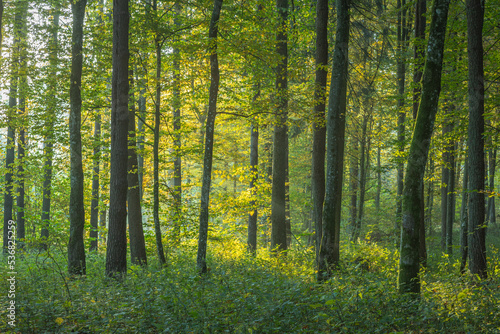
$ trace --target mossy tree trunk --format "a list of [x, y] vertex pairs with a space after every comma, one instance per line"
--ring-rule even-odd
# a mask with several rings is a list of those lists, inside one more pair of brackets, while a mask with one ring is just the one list
[[420, 294], [420, 281], [419, 277], [420, 261], [420, 225], [422, 221], [421, 210], [423, 179], [436, 115], [441, 87], [441, 77], [444, 45], [449, 4], [449, 0], [434, 0], [432, 11], [432, 17], [427, 52], [422, 81], [422, 94], [412, 138], [407, 165], [404, 185], [401, 238], [400, 262], [399, 267], [399, 292]]
[[323, 230], [318, 265], [318, 282], [326, 281], [333, 273], [339, 262], [340, 228], [343, 176], [345, 136], [345, 126], [347, 91], [348, 67], [348, 52], [350, 21], [350, 0], [337, 0], [337, 30], [333, 57], [332, 72], [328, 106], [327, 129], [327, 159], [326, 190], [323, 211]]
[[203, 173], [201, 195], [199, 226], [199, 232], [197, 256], [197, 267], [199, 272], [203, 274], [207, 272], [206, 255], [207, 249], [209, 210], [209, 202], [211, 182], [211, 177], [213, 154], [213, 146], [215, 125], [215, 121], [217, 110], [217, 102], [219, 87], [220, 76], [217, 49], [218, 25], [222, 4], [222, 0], [214, 0], [214, 5], [209, 28], [209, 50], [210, 58], [211, 80], [209, 92], [209, 97], [208, 112], [206, 120], [205, 145]]

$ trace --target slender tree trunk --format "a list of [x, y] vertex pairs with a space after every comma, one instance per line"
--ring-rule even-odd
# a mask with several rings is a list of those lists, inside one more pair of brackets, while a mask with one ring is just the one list
[[68, 269], [70, 274], [75, 275], [85, 275], [86, 271], [86, 264], [84, 242], [84, 229], [85, 219], [84, 196], [84, 180], [82, 160], [81, 119], [81, 107], [82, 105], [81, 92], [83, 53], [83, 27], [85, 14], [86, 0], [82, 0], [71, 4], [73, 16], [72, 51], [71, 77], [70, 88], [70, 105], [71, 105], [69, 126], [70, 131], [71, 173], [71, 186], [69, 216], [70, 216], [70, 236], [68, 246]]
[[419, 271], [420, 267], [420, 225], [422, 221], [421, 208], [423, 180], [438, 104], [441, 87], [441, 76], [444, 45], [449, 4], [449, 0], [434, 0], [432, 11], [432, 18], [426, 59], [422, 81], [422, 93], [408, 158], [403, 196], [403, 205], [399, 277], [399, 292], [404, 293], [420, 293]]
[[364, 115], [363, 123], [362, 128], [362, 135], [360, 143], [360, 164], [359, 187], [359, 200], [357, 224], [356, 228], [357, 234], [354, 240], [357, 240], [360, 236], [363, 218], [364, 211], [364, 207], [366, 191], [366, 185], [367, 175], [369, 164], [369, 147], [367, 144], [367, 133], [368, 127], [369, 115]]
[[290, 193], [289, 170], [289, 142], [287, 137], [286, 146], [286, 154], [285, 189], [285, 216], [286, 238], [286, 248], [289, 249], [291, 245], [292, 237], [291, 223], [290, 202]]
[[144, 192], [143, 178], [144, 170], [144, 156], [143, 149], [144, 151], [145, 134], [145, 130], [143, 121], [145, 120], [146, 112], [146, 101], [145, 94], [146, 92], [144, 79], [140, 79], [140, 84], [138, 102], [138, 111], [140, 117], [138, 121], [138, 135], [137, 139], [138, 157], [138, 173], [139, 185], [141, 201], [142, 201]]
[[461, 258], [460, 273], [464, 275], [467, 261], [468, 253], [468, 202], [469, 190], [468, 183], [469, 175], [468, 158], [466, 155], [465, 159], [465, 163], [463, 180], [462, 201], [461, 205], [460, 222], [461, 230], [460, 228], [461, 254]]
[[[489, 149], [489, 189], [492, 193], [495, 189], [495, 172], [496, 168], [497, 150], [495, 149]], [[487, 216], [487, 220], [488, 224], [495, 225], [496, 221], [495, 196], [488, 196]]]
[[[381, 194], [382, 184], [381, 155], [381, 146], [380, 141], [377, 146], [377, 182], [375, 200], [375, 206], [377, 214], [377, 216], [380, 212], [380, 204]], [[379, 121], [379, 133], [381, 130], [382, 125]]]
[[89, 251], [98, 251], [98, 234], [99, 230], [98, 226], [99, 206], [99, 175], [100, 171], [101, 143], [101, 115], [102, 114], [98, 113], [94, 122], [94, 139], [93, 162], [92, 187], [91, 199], [90, 226], [90, 231], [89, 235], [90, 239], [90, 246]]
[[55, 97], [57, 93], [57, 83], [55, 78], [57, 69], [58, 59], [57, 53], [58, 51], [58, 39], [59, 23], [60, 9], [57, 5], [54, 10], [52, 25], [52, 34], [50, 44], [50, 51], [49, 60], [52, 76], [49, 80], [49, 90], [47, 95], [48, 106], [45, 118], [44, 153], [44, 166], [43, 173], [44, 177], [42, 193], [42, 204], [41, 223], [42, 221], [41, 236], [42, 240], [40, 246], [41, 249], [47, 249], [46, 242], [49, 236], [49, 230], [51, 206], [52, 169], [53, 159], [54, 127], [56, 116], [57, 103]]
[[[256, 196], [256, 183], [258, 180], [259, 142], [259, 131], [258, 120], [256, 117], [251, 124], [250, 139], [250, 169], [251, 177], [249, 186], [251, 197], [250, 206], [252, 210], [249, 216], [248, 225], [247, 248], [250, 253], [254, 256], [256, 255], [257, 245], [257, 225], [258, 209], [256, 205], [255, 194]], [[254, 85], [256, 91], [251, 102], [254, 104], [260, 95], [260, 84], [259, 82]]]
[[218, 92], [219, 90], [219, 82], [220, 78], [217, 49], [218, 25], [222, 4], [222, 0], [214, 0], [214, 6], [210, 23], [209, 32], [209, 47], [210, 57], [211, 81], [209, 93], [209, 99], [208, 112], [206, 120], [205, 149], [203, 174], [201, 194], [200, 217], [199, 233], [197, 257], [197, 267], [199, 272], [203, 274], [207, 272], [206, 256], [208, 233], [209, 205], [209, 201], [211, 182], [211, 177], [213, 154], [213, 146]]
[[[406, 62], [405, 55], [406, 51], [407, 27], [406, 22], [407, 12], [405, 0], [397, 0], [398, 20], [398, 24], [397, 33], [398, 37], [397, 66], [398, 101], [398, 118], [397, 122], [398, 132], [398, 150], [400, 155], [397, 170], [397, 192], [396, 215], [396, 236], [398, 236], [401, 228], [402, 210], [402, 199], [404, 184], [404, 162], [401, 157], [405, 149], [405, 124], [406, 120], [405, 103], [405, 90]], [[400, 241], [396, 238], [397, 243]]]
[[[432, 213], [433, 209], [434, 191], [434, 180], [433, 182], [432, 177], [434, 174], [434, 161], [431, 156], [429, 163], [429, 173], [428, 173], [431, 177], [428, 182], [427, 199], [426, 209], [425, 222], [426, 226], [428, 226], [428, 231], [429, 235], [432, 234]], [[424, 231], [424, 235], [425, 237], [425, 233]]]
[[258, 211], [256, 205], [255, 197], [256, 191], [256, 183], [258, 179], [258, 147], [259, 133], [257, 121], [255, 119], [251, 126], [250, 158], [250, 168], [251, 178], [249, 187], [252, 198], [250, 202], [251, 210], [251, 214], [249, 214], [248, 229], [248, 236], [247, 243], [248, 251], [254, 256], [256, 255], [257, 243], [257, 221]]
[[[180, 51], [178, 46], [174, 44], [173, 53], [173, 68], [174, 72], [173, 79], [173, 129], [174, 137], [173, 141], [174, 157], [173, 195], [174, 205], [174, 237], [176, 242], [178, 242], [180, 237], [180, 227], [182, 220], [182, 163], [181, 158], [182, 154], [181, 149], [181, 97], [180, 68]], [[175, 5], [175, 14], [174, 23], [177, 28], [181, 27], [179, 18], [181, 9], [179, 1], [178, 0]]]
[[480, 0], [466, 0], [468, 42], [469, 76], [468, 90], [469, 94], [469, 124], [468, 128], [469, 180], [469, 220], [468, 225], [469, 233], [468, 237], [469, 255], [469, 268], [472, 274], [477, 275], [481, 278], [487, 278], [487, 265], [485, 240], [486, 236], [485, 215], [485, 197], [484, 193], [485, 187], [484, 128], [484, 78], [482, 32], [484, 17], [484, 2]]
[[128, 123], [128, 156], [127, 167], [128, 171], [127, 178], [128, 187], [127, 194], [128, 217], [131, 263], [139, 265], [147, 265], [147, 259], [142, 220], [142, 212], [138, 174], [137, 145], [136, 141], [135, 112], [135, 101], [133, 93], [134, 86], [133, 71], [130, 69], [130, 86], [131, 90]]
[[106, 261], [106, 276], [118, 278], [126, 274], [127, 266], [127, 239], [126, 235], [127, 223], [127, 191], [128, 187], [127, 174], [128, 148], [129, 98], [129, 48], [128, 44], [129, 16], [128, 0], [113, 0], [113, 57], [112, 90], [111, 137], [110, 182], [110, 197], [109, 220]]
[[455, 218], [455, 160], [454, 143], [452, 142], [450, 147], [449, 156], [449, 178], [447, 182], [448, 185], [447, 211], [446, 216], [447, 220], [446, 225], [446, 248], [447, 254], [451, 256], [453, 253], [453, 225]]
[[26, 104], [26, 99], [28, 90], [27, 81], [28, 72], [27, 63], [27, 3], [23, 9], [23, 16], [20, 34], [19, 63], [20, 74], [19, 79], [19, 112], [18, 116], [20, 121], [19, 126], [18, 151], [18, 164], [17, 177], [18, 181], [17, 194], [17, 217], [16, 222], [17, 228], [16, 235], [16, 239], [20, 241], [18, 247], [23, 249], [25, 236], [25, 150], [26, 144], [25, 131], [27, 123]]
[[281, 59], [276, 68], [276, 79], [275, 86], [277, 97], [276, 122], [274, 129], [273, 165], [271, 215], [271, 251], [283, 251], [287, 249], [286, 208], [286, 175], [288, 163], [287, 157], [288, 137], [287, 131], [288, 87], [287, 69], [288, 67], [288, 51], [287, 47], [288, 43], [287, 25], [288, 15], [288, 0], [277, 0], [277, 9], [279, 20], [276, 38], [276, 52]]
[[318, 269], [318, 282], [326, 281], [332, 275], [333, 271], [338, 265], [340, 258], [339, 250], [340, 246], [340, 229], [342, 194], [343, 179], [345, 132], [345, 123], [347, 95], [348, 61], [348, 52], [350, 21], [349, 9], [351, 0], [337, 0], [337, 30], [333, 58], [332, 73], [329, 97], [327, 127], [327, 164], [326, 189], [323, 213], [323, 231]]
[[[156, 48], [156, 81], [157, 79], [156, 88], [155, 119], [153, 152], [154, 158], [153, 169], [154, 167], [153, 176], [154, 181], [153, 194], [153, 212], [156, 244], [157, 248], [157, 253], [161, 266], [165, 265], [166, 261], [162, 239], [162, 235], [159, 214], [159, 147], [160, 131], [161, 115], [160, 111], [161, 93], [161, 86], [160, 82], [161, 78], [161, 45], [157, 38], [155, 42]], [[154, 1], [155, 5], [156, 8], [156, 1]]]
[[350, 240], [355, 241], [357, 237], [357, 225], [358, 191], [359, 172], [358, 163], [358, 150], [359, 152], [357, 133], [354, 133], [351, 137], [351, 144], [352, 150], [350, 158], [349, 174], [350, 198], [351, 196], [350, 205], [350, 223], [351, 233]]
[[316, 9], [316, 57], [315, 62], [316, 68], [314, 93], [313, 128], [312, 174], [313, 218], [315, 229], [315, 238], [316, 260], [318, 263], [322, 232], [322, 214], [325, 191], [325, 167], [326, 125], [325, 112], [328, 57], [328, 0], [317, 0]]
[[[441, 241], [441, 249], [443, 252], [446, 251], [446, 244], [447, 230], [446, 228], [448, 219], [447, 219], [448, 197], [449, 189], [450, 159], [450, 155], [449, 146], [447, 146], [442, 153], [442, 159], [443, 163], [441, 177]], [[443, 131], [442, 133], [444, 139], [451, 130], [450, 124], [448, 124], [443, 127]]]

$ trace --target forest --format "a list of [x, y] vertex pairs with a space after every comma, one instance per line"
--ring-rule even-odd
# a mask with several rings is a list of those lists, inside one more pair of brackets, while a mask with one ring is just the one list
[[499, 0], [172, 0], [0, 0], [0, 163], [2, 226], [0, 333], [500, 333], [500, 212], [497, 207], [500, 194], [500, 176], [496, 173], [500, 140], [500, 5]]

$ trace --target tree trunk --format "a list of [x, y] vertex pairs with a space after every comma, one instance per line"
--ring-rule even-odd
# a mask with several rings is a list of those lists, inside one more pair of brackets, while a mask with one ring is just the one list
[[128, 0], [113, 0], [113, 53], [112, 94], [111, 133], [110, 185], [110, 197], [109, 220], [106, 261], [106, 276], [118, 278], [126, 274], [127, 266], [127, 239], [126, 235], [127, 223], [127, 191], [128, 187], [127, 174], [128, 148], [129, 98], [129, 49], [128, 45], [129, 15]]
[[130, 254], [132, 263], [138, 265], [147, 265], [147, 258], [146, 251], [143, 228], [142, 209], [141, 204], [138, 171], [137, 146], [136, 139], [135, 112], [135, 101], [133, 93], [134, 86], [133, 71], [130, 69], [130, 86], [131, 90], [130, 103], [128, 118], [128, 153], [127, 170], [128, 168], [127, 181], [128, 186], [127, 193], [128, 221], [130, 244]]
[[446, 248], [447, 254], [451, 256], [453, 253], [453, 225], [455, 218], [455, 154], [454, 149], [455, 145], [452, 141], [449, 152], [449, 178], [447, 182], [448, 185], [447, 211], [446, 216], [447, 220], [446, 225]]
[[57, 69], [58, 61], [57, 53], [58, 49], [58, 39], [59, 23], [60, 9], [57, 5], [54, 10], [52, 25], [52, 34], [50, 42], [50, 50], [49, 61], [51, 68], [52, 75], [49, 81], [49, 88], [47, 96], [47, 111], [45, 115], [44, 154], [43, 182], [42, 195], [42, 206], [41, 221], [42, 225], [41, 232], [41, 240], [40, 248], [46, 250], [47, 246], [46, 242], [49, 236], [51, 201], [52, 173], [54, 134], [54, 124], [56, 117], [56, 113], [57, 103], [55, 97], [57, 93], [57, 85], [55, 77]]
[[[450, 159], [450, 155], [449, 146], [446, 146], [442, 154], [442, 159], [443, 163], [441, 177], [441, 241], [441, 251], [446, 251], [446, 244], [447, 230], [446, 228], [448, 219], [447, 219], [448, 197], [449, 189]], [[451, 130], [450, 124], [446, 124], [443, 128], [442, 134], [445, 139], [447, 135]]]
[[316, 260], [318, 263], [322, 232], [322, 214], [325, 191], [325, 167], [326, 125], [325, 114], [328, 56], [328, 0], [317, 0], [316, 9], [316, 53], [315, 64], [316, 68], [314, 92], [313, 127], [312, 172], [313, 219], [315, 226], [315, 238]]
[[461, 230], [460, 228], [461, 254], [461, 258], [460, 273], [464, 275], [467, 261], [468, 253], [468, 198], [469, 190], [468, 183], [469, 175], [468, 158], [466, 155], [465, 159], [465, 163], [463, 180], [462, 201], [461, 205], [460, 222]]
[[[397, 73], [398, 95], [398, 118], [397, 122], [398, 134], [398, 150], [399, 152], [397, 172], [397, 190], [396, 213], [396, 226], [395, 224], [396, 235], [398, 236], [401, 228], [402, 212], [402, 199], [404, 184], [404, 162], [402, 156], [405, 149], [405, 123], [406, 119], [405, 104], [405, 88], [406, 66], [406, 58], [405, 60], [407, 34], [408, 35], [406, 22], [407, 12], [405, 0], [397, 0], [398, 22], [397, 34], [398, 38], [397, 61]], [[397, 237], [396, 237], [396, 243], [400, 242]]]
[[23, 16], [20, 34], [19, 63], [20, 74], [19, 79], [19, 112], [18, 116], [20, 121], [19, 123], [18, 154], [17, 158], [18, 162], [17, 179], [18, 179], [17, 196], [17, 214], [16, 225], [17, 229], [16, 234], [16, 239], [19, 240], [18, 248], [23, 248], [25, 236], [25, 149], [26, 145], [25, 130], [27, 125], [26, 104], [26, 99], [28, 90], [27, 81], [27, 17], [27, 5], [23, 5]]
[[89, 235], [90, 239], [90, 246], [89, 251], [98, 251], [98, 234], [99, 230], [98, 226], [99, 206], [99, 175], [100, 171], [101, 145], [101, 114], [97, 112], [96, 118], [94, 122], [94, 139], [93, 162], [92, 187], [91, 199], [90, 226], [90, 231]]
[[358, 235], [357, 230], [357, 222], [358, 194], [358, 183], [359, 179], [358, 176], [359, 172], [358, 165], [358, 140], [356, 130], [353, 131], [355, 132], [351, 137], [351, 144], [352, 150], [350, 158], [349, 174], [350, 200], [350, 223], [351, 233], [350, 240], [355, 241]]
[[208, 112], [206, 120], [205, 149], [203, 174], [201, 194], [199, 235], [197, 257], [197, 265], [198, 271], [203, 274], [207, 272], [206, 256], [208, 233], [209, 205], [209, 201], [211, 182], [211, 177], [213, 154], [213, 146], [218, 92], [219, 90], [219, 82], [220, 78], [217, 49], [218, 21], [219, 22], [222, 5], [222, 0], [214, 0], [214, 6], [211, 18], [209, 30], [209, 49], [210, 57], [211, 79], [209, 94], [209, 99]]
[[318, 269], [318, 281], [322, 282], [328, 279], [339, 262], [340, 228], [342, 195], [345, 139], [345, 123], [348, 70], [348, 51], [350, 20], [349, 8], [350, 0], [337, 0], [337, 30], [333, 58], [332, 73], [329, 97], [327, 128], [327, 164], [326, 189], [323, 213], [323, 231]]
[[364, 116], [362, 128], [362, 135], [360, 143], [360, 164], [359, 187], [359, 200], [357, 224], [356, 228], [357, 234], [354, 239], [357, 240], [360, 236], [364, 211], [364, 207], [366, 191], [366, 186], [367, 174], [369, 166], [369, 146], [367, 140], [368, 123], [370, 116], [365, 114]]
[[[494, 193], [495, 187], [495, 173], [496, 167], [497, 149], [490, 149], [489, 152], [489, 191]], [[487, 216], [487, 220], [488, 224], [495, 225], [496, 223], [496, 217], [495, 200], [496, 196], [488, 196]]]
[[[178, 45], [174, 45], [173, 52], [173, 69], [174, 73], [173, 78], [173, 136], [174, 164], [173, 187], [174, 217], [174, 239], [176, 243], [180, 240], [180, 227], [182, 220], [182, 163], [181, 158], [182, 154], [181, 149], [181, 94], [180, 71], [180, 53]], [[175, 5], [175, 14], [174, 23], [177, 28], [181, 27], [179, 19], [181, 8], [178, 0]], [[179, 43], [178, 39], [175, 43]]]
[[288, 43], [287, 25], [288, 15], [288, 0], [277, 0], [277, 10], [279, 18], [278, 29], [276, 37], [276, 52], [281, 59], [276, 68], [276, 79], [275, 86], [277, 97], [276, 122], [274, 127], [273, 152], [273, 165], [271, 215], [271, 251], [283, 251], [287, 249], [286, 206], [286, 177], [288, 162], [287, 158], [288, 136], [287, 132], [288, 86], [287, 70], [288, 64], [288, 51], [287, 47]]
[[250, 159], [250, 171], [251, 175], [250, 186], [249, 184], [251, 198], [250, 205], [252, 211], [249, 215], [248, 226], [248, 236], [247, 243], [248, 251], [254, 256], [256, 255], [257, 243], [257, 221], [258, 211], [256, 205], [255, 197], [256, 193], [256, 187], [255, 185], [258, 179], [258, 147], [259, 133], [257, 121], [256, 119], [251, 125]]
[[73, 19], [72, 48], [71, 74], [70, 89], [70, 119], [69, 123], [70, 133], [71, 173], [71, 187], [69, 212], [70, 222], [70, 236], [68, 246], [68, 270], [71, 275], [85, 275], [86, 271], [86, 266], [84, 242], [85, 209], [84, 206], [84, 179], [82, 161], [81, 118], [81, 108], [82, 104], [81, 95], [82, 70], [83, 54], [83, 27], [85, 14], [86, 0], [82, 0], [71, 4]]
[[468, 224], [469, 232], [469, 267], [472, 274], [477, 275], [481, 278], [487, 278], [486, 244], [485, 243], [486, 234], [485, 217], [485, 197], [484, 193], [485, 187], [484, 126], [484, 78], [482, 32], [484, 16], [484, 2], [480, 0], [466, 0], [468, 43], [469, 73], [468, 93], [469, 97], [469, 115], [468, 138], [469, 169], [469, 220]]
[[433, 133], [434, 123], [438, 107], [439, 94], [441, 89], [441, 76], [444, 45], [449, 4], [449, 0], [434, 0], [432, 11], [432, 18], [427, 53], [422, 82], [422, 93], [408, 158], [403, 195], [403, 203], [399, 276], [399, 292], [404, 293], [420, 293], [419, 271], [420, 267], [420, 240], [421, 208], [423, 180], [431, 138]]

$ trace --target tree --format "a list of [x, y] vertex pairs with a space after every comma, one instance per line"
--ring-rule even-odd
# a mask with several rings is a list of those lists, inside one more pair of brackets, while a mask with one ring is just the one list
[[98, 233], [99, 229], [98, 226], [99, 204], [99, 174], [100, 170], [101, 144], [101, 115], [97, 114], [94, 123], [94, 139], [93, 162], [92, 184], [91, 201], [90, 231], [89, 235], [90, 239], [90, 246], [89, 251], [97, 251], [98, 247]]
[[439, 95], [441, 88], [441, 78], [443, 53], [449, 4], [449, 0], [433, 0], [432, 16], [426, 58], [422, 80], [422, 93], [412, 137], [404, 182], [400, 257], [399, 278], [399, 292], [404, 293], [420, 293], [420, 282], [418, 274], [420, 267], [420, 225], [422, 221], [421, 210], [423, 179], [438, 106]]
[[328, 56], [328, 13], [329, 9], [327, 0], [318, 0], [316, 6], [316, 47], [315, 64], [316, 68], [314, 92], [313, 127], [312, 170], [312, 178], [311, 183], [313, 202], [313, 220], [315, 224], [315, 237], [316, 261], [318, 263], [322, 232], [322, 214], [325, 191], [325, 157], [326, 135], [326, 124], [325, 115]]
[[484, 134], [484, 77], [482, 32], [484, 17], [484, 2], [480, 0], [466, 0], [468, 55], [469, 60], [468, 79], [469, 114], [468, 136], [469, 190], [468, 223], [469, 235], [468, 239], [469, 263], [470, 272], [482, 278], [487, 278], [486, 246], [485, 241], [486, 236], [485, 219], [485, 173]]
[[48, 96], [47, 100], [48, 104], [45, 116], [44, 151], [44, 165], [43, 172], [44, 178], [42, 192], [42, 210], [41, 217], [42, 227], [40, 235], [42, 240], [40, 246], [43, 250], [47, 248], [47, 240], [49, 236], [49, 225], [51, 214], [52, 173], [53, 169], [54, 141], [54, 125], [56, 118], [56, 112], [57, 102], [55, 98], [57, 91], [57, 83], [55, 77], [57, 69], [58, 59], [58, 42], [59, 22], [60, 10], [59, 3], [57, 3], [53, 10], [52, 23], [52, 31], [50, 43], [50, 50], [49, 61], [52, 73], [49, 83]]
[[203, 171], [200, 209], [198, 247], [197, 256], [197, 266], [199, 273], [207, 273], [206, 256], [208, 233], [209, 204], [213, 153], [213, 147], [215, 124], [215, 120], [217, 112], [217, 101], [220, 77], [217, 48], [218, 26], [222, 4], [222, 0], [214, 0], [214, 5], [209, 28], [209, 44], [208, 48], [210, 56], [210, 76], [211, 80], [210, 84], [209, 95], [208, 112], [206, 120], [205, 147], [203, 165]]
[[130, 100], [129, 116], [128, 121], [128, 153], [127, 170], [128, 168], [127, 181], [128, 186], [127, 193], [128, 221], [129, 230], [131, 263], [139, 265], [147, 265], [147, 257], [143, 229], [142, 212], [138, 173], [138, 167], [135, 118], [135, 103], [133, 91], [134, 86], [133, 73], [131, 69], [130, 74], [130, 86], [132, 93]]
[[287, 75], [288, 59], [288, 35], [287, 31], [288, 9], [288, 0], [277, 0], [276, 4], [278, 15], [278, 24], [276, 38], [276, 53], [280, 56], [276, 69], [276, 78], [275, 85], [277, 102], [276, 106], [273, 145], [273, 165], [272, 188], [271, 211], [271, 250], [283, 251], [287, 249], [286, 208], [286, 178], [288, 166], [288, 156], [287, 152], [288, 144], [287, 118], [288, 98], [288, 79]]
[[70, 236], [68, 246], [68, 269], [70, 274], [75, 275], [85, 275], [86, 271], [86, 265], [84, 243], [84, 228], [85, 220], [84, 197], [84, 182], [82, 158], [81, 125], [81, 108], [82, 104], [81, 93], [83, 50], [83, 26], [85, 14], [86, 0], [80, 0], [71, 4], [73, 17], [72, 48], [70, 87], [70, 122], [69, 120], [70, 134], [71, 170], [71, 187], [69, 212], [70, 220]]
[[128, 0], [113, 0], [113, 59], [112, 92], [111, 135], [110, 197], [109, 220], [106, 260], [106, 275], [110, 277], [118, 277], [126, 273], [127, 265], [126, 257], [127, 253], [126, 224], [127, 212], [127, 191], [128, 187], [127, 176], [128, 146], [129, 94], [129, 50], [128, 43], [129, 17]]
[[[165, 265], [166, 262], [163, 245], [159, 214], [159, 190], [159, 152], [160, 130], [161, 114], [160, 110], [161, 94], [161, 70], [162, 58], [161, 51], [164, 41], [161, 40], [160, 32], [156, 30], [155, 35], [156, 67], [156, 79], [155, 112], [154, 140], [153, 149], [153, 170], [153, 177], [154, 181], [153, 194], [153, 211], [155, 234], [157, 252], [161, 265]], [[157, 1], [153, 0], [153, 9], [156, 16], [153, 24], [157, 25], [158, 15]]]
[[318, 268], [318, 281], [322, 282], [328, 279], [339, 262], [341, 208], [343, 179], [345, 132], [348, 68], [348, 52], [350, 21], [350, 0], [338, 0], [337, 5], [337, 28], [333, 58], [332, 73], [328, 106], [327, 131], [327, 161], [326, 190], [323, 211], [323, 231], [320, 249]]

